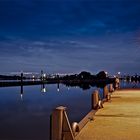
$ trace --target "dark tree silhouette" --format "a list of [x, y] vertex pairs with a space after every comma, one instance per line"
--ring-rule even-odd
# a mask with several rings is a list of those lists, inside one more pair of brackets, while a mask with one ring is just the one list
[[104, 72], [106, 71], [102, 71], [100, 72], [96, 75], [98, 79], [106, 79], [107, 77], [106, 73]]

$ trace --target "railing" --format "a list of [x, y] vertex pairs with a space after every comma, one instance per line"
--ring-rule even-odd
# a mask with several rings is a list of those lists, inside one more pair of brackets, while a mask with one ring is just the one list
[[71, 126], [66, 112], [66, 107], [60, 106], [53, 110], [53, 111], [51, 115], [50, 124], [51, 128], [50, 132], [50, 140], [76, 140], [76, 137], [84, 126], [90, 121], [92, 121], [95, 114], [98, 110], [99, 109], [103, 108], [103, 103], [110, 100], [111, 98], [111, 94], [114, 90], [115, 89], [119, 87], [119, 83], [117, 80], [114, 84], [110, 84], [109, 87], [109, 91], [107, 86], [106, 85], [103, 89], [103, 99], [102, 101], [99, 95], [99, 91], [97, 90], [94, 91], [91, 96], [91, 110], [79, 123], [75, 122], [71, 123], [73, 124]]

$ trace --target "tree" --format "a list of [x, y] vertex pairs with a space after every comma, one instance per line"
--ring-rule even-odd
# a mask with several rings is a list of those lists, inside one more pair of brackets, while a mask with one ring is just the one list
[[77, 76], [81, 79], [91, 79], [92, 77], [91, 73], [89, 72], [83, 71]]
[[101, 71], [95, 76], [99, 79], [103, 79], [107, 78], [105, 71]]

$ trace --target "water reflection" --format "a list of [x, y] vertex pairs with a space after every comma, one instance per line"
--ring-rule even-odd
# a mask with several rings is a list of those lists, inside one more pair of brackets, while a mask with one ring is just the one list
[[46, 91], [47, 91], [44, 83], [42, 84], [41, 85], [41, 93], [46, 93]]
[[[75, 88], [79, 88], [83, 90], [89, 90], [90, 88], [97, 87], [98, 91], [101, 87], [101, 89], [105, 87], [104, 86], [107, 84], [105, 83], [101, 83], [85, 82], [66, 82], [62, 84], [67, 87], [67, 90], [70, 90], [70, 87]], [[130, 82], [130, 80], [121, 80], [121, 88], [139, 88], [140, 86], [140, 82], [138, 80], [134, 80]], [[41, 90], [40, 90], [42, 94], [46, 93], [47, 91], [46, 84], [42, 83], [44, 84], [41, 84]], [[23, 95], [24, 91], [22, 83], [21, 84], [20, 93], [21, 99], [23, 99]], [[60, 92], [60, 83], [57, 83], [56, 85], [57, 92]]]
[[[22, 102], [18, 100], [19, 96], [19, 87], [14, 87], [0, 88], [0, 131], [1, 131], [0, 135], [0, 139], [17, 140], [28, 140], [26, 139], [34, 140], [38, 140], [42, 139], [49, 140], [49, 128], [50, 124], [49, 119], [52, 110], [58, 106], [62, 105], [68, 107], [67, 111], [69, 115], [68, 115], [71, 122], [75, 121], [79, 121], [88, 113], [91, 108], [91, 104], [90, 102], [91, 96], [89, 95], [93, 92], [93, 88], [88, 90], [83, 91], [87, 94], [83, 94], [82, 90], [79, 88], [71, 88], [69, 93], [68, 89], [71, 87], [65, 87], [64, 85], [57, 83], [59, 84], [49, 85], [45, 85], [45, 84], [33, 86], [20, 86], [20, 96], [23, 101]], [[63, 94], [58, 94], [58, 93], [56, 89], [60, 89], [61, 88], [61, 93]], [[47, 94], [44, 95], [46, 96], [41, 96], [47, 88]]]
[[86, 82], [87, 81], [79, 82], [75, 82], [71, 81], [73, 82], [69, 81], [70, 82], [64, 82], [63, 84], [67, 87], [68, 87], [69, 90], [69, 87], [73, 87], [77, 88], [78, 87], [82, 89], [83, 90], [87, 90], [93, 87], [103, 88], [106, 84], [107, 83], [102, 83], [104, 82], [100, 83]]
[[120, 83], [121, 88], [140, 88], [140, 81], [139, 80], [135, 80], [127, 79], [129, 80], [123, 79], [125, 80], [121, 80], [121, 85]]
[[[40, 90], [43, 95], [47, 92], [47, 90], [45, 84], [43, 84], [45, 83], [41, 84], [41, 90]], [[20, 95], [22, 101], [23, 99], [24, 89], [22, 84], [21, 83], [20, 90]]]
[[58, 82], [57, 84], [57, 92], [61, 91], [60, 90], [60, 87]]
[[20, 95], [21, 99], [22, 101], [23, 99], [23, 85], [21, 85]]
[[[68, 116], [70, 120], [70, 122], [74, 122], [74, 121], [78, 122], [90, 111], [91, 107], [91, 94], [92, 94], [94, 90], [98, 89], [100, 94], [101, 98], [103, 98], [103, 93], [102, 88], [97, 88], [100, 87], [104, 86], [99, 84], [96, 85], [91, 83], [84, 85], [83, 83], [79, 85], [79, 83], [73, 84], [67, 84], [63, 85], [63, 84], [58, 83], [56, 84], [50, 84], [44, 85], [46, 84], [31, 86], [24, 86], [23, 88], [22, 84], [20, 88], [18, 87], [14, 87], [0, 88], [0, 139], [15, 140], [43, 140], [41, 139], [49, 140], [49, 136], [50, 130], [49, 131], [50, 123], [50, 115], [53, 109], [57, 107], [62, 105], [67, 107]], [[125, 86], [125, 87], [130, 86], [130, 84], [134, 86], [140, 86], [139, 82], [133, 83], [129, 83], [125, 82], [125, 83], [122, 81]], [[23, 99], [22, 103], [19, 99], [19, 90], [20, 90], [20, 94], [22, 101]], [[61, 90], [61, 94], [58, 94], [58, 90], [60, 93], [60, 88]], [[41, 96], [42, 94], [44, 95], [45, 93], [45, 96]]]

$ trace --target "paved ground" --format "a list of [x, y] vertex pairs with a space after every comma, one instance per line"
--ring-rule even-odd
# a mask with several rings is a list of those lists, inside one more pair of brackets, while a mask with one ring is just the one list
[[90, 121], [80, 132], [76, 139], [77, 140], [140, 140], [140, 90], [121, 90], [113, 93], [111, 101], [104, 104], [104, 108], [99, 110], [96, 114], [94, 118], [94, 121]]

